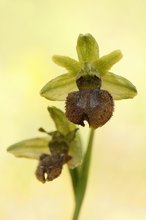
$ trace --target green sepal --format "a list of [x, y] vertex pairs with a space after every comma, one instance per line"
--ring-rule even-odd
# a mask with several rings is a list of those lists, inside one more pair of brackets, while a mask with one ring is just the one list
[[48, 144], [50, 140], [50, 137], [46, 137], [48, 138], [35, 138], [22, 141], [12, 145], [6, 150], [10, 153], [11, 153], [17, 157], [21, 157], [33, 159], [40, 159], [38, 158], [42, 155], [40, 154], [49, 154], [50, 150], [49, 152]]
[[132, 98], [135, 96], [136, 96], [137, 92], [136, 88], [130, 81], [123, 77], [122, 77], [110, 72], [109, 72], [103, 76], [102, 79], [102, 89], [107, 90], [112, 96], [114, 100], [118, 100]]
[[73, 91], [74, 91], [78, 90], [76, 84], [76, 74], [74, 73], [68, 73], [57, 77], [54, 79], [50, 81], [42, 88], [40, 92], [41, 96], [42, 96], [49, 100], [58, 101], [64, 101], [69, 93]]
[[80, 34], [77, 41], [77, 47], [76, 47], [79, 60], [82, 64], [87, 63], [92, 63], [97, 59], [99, 58], [99, 48], [97, 43], [94, 37], [90, 34], [84, 34], [86, 35]]
[[109, 71], [113, 65], [119, 61], [123, 56], [120, 50], [116, 50], [112, 52], [104, 56], [103, 56], [94, 62], [93, 64], [95, 67], [99, 72], [101, 76], [105, 75], [107, 71]]
[[74, 124], [68, 120], [64, 113], [64, 112], [57, 108], [53, 106], [54, 107], [48, 107], [48, 109], [49, 113], [55, 124], [57, 131], [58, 131], [64, 135], [66, 135], [71, 131], [76, 129], [76, 128], [75, 124]]
[[81, 66], [79, 62], [67, 56], [54, 55], [52, 58], [55, 63], [60, 66], [65, 68], [70, 72], [76, 73], [80, 71]]
[[[70, 132], [74, 131], [76, 128], [75, 124], [74, 124], [68, 120], [63, 112], [59, 109], [55, 107], [48, 107], [48, 110], [55, 124], [57, 130], [63, 134], [66, 135]], [[81, 164], [83, 155], [82, 154], [82, 147], [79, 133], [77, 132], [75, 135], [74, 139], [69, 143], [69, 154], [72, 158], [68, 163], [69, 168], [73, 169], [74, 168]]]

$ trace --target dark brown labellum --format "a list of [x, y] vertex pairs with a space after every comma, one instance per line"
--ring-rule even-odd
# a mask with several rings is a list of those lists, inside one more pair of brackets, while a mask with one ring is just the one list
[[111, 117], [114, 109], [114, 105], [112, 96], [106, 91], [105, 90], [101, 90], [98, 88], [94, 88], [96, 89], [88, 90], [82, 90], [75, 92], [69, 93], [66, 100], [66, 115], [69, 120], [74, 123], [77, 124], [84, 126], [84, 120], [88, 121], [90, 127], [97, 128], [103, 126]]
[[65, 154], [61, 153], [63, 154], [54, 154], [50, 155], [44, 154], [41, 155], [39, 163], [35, 173], [38, 180], [44, 183], [47, 181], [51, 181], [58, 177], [61, 174], [63, 165], [68, 162], [71, 158], [69, 155]]

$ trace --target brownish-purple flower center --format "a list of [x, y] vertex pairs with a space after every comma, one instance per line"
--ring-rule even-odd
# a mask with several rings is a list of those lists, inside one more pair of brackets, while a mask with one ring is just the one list
[[68, 162], [71, 158], [68, 154], [63, 154], [63, 153], [61, 154], [51, 154], [53, 155], [43, 154], [41, 155], [39, 163], [35, 173], [38, 180], [44, 183], [47, 181], [51, 181], [58, 177], [61, 174], [62, 170], [64, 164]]
[[77, 85], [80, 91], [69, 93], [66, 100], [66, 115], [69, 120], [74, 123], [77, 124], [84, 126], [84, 121], [86, 120], [89, 124], [90, 127], [97, 128], [102, 126], [111, 118], [114, 108], [114, 104], [112, 96], [107, 91], [103, 90], [100, 89], [101, 84], [101, 80], [97, 77], [95, 76], [91, 76], [89, 82], [85, 77], [85, 81], [83, 77], [78, 79], [77, 81]]

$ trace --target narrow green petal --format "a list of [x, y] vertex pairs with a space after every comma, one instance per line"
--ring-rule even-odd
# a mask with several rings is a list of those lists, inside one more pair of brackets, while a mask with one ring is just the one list
[[101, 75], [101, 76], [105, 74], [110, 68], [111, 70], [111, 67], [121, 59], [123, 55], [122, 54], [120, 50], [116, 50], [106, 55], [101, 57], [101, 58], [94, 62], [94, 65], [97, 70], [98, 70]]
[[123, 77], [117, 75], [113, 73], [110, 72], [108, 73], [102, 77], [102, 89], [106, 90], [112, 95], [113, 99], [118, 100], [132, 98], [135, 96], [136, 96], [137, 92], [136, 88], [130, 81]]
[[6, 150], [10, 153], [11, 153], [17, 157], [23, 157], [33, 159], [39, 159], [40, 155], [44, 153], [48, 154], [49, 152], [48, 144], [50, 139], [50, 137], [46, 137], [48, 138], [35, 138], [22, 141], [12, 145]]
[[[56, 126], [56, 129], [60, 132], [65, 135], [70, 132], [76, 129], [76, 128], [75, 124], [74, 124], [68, 120], [63, 112], [59, 109], [55, 107], [48, 107], [48, 110]], [[68, 162], [69, 168], [73, 169], [74, 168], [81, 164], [83, 155], [82, 154], [82, 147], [79, 133], [77, 131], [75, 138], [70, 142], [69, 147], [69, 155], [72, 156], [72, 159]]]
[[84, 35], [80, 34], [77, 41], [77, 47], [76, 47], [78, 55], [79, 61], [82, 63], [91, 63], [95, 61], [95, 60], [99, 58], [99, 48], [97, 43], [94, 37], [90, 34], [86, 34]]
[[50, 81], [42, 88], [40, 92], [41, 96], [42, 96], [49, 100], [58, 101], [63, 101], [65, 100], [68, 93], [73, 91], [78, 90], [76, 84], [76, 74], [74, 73], [67, 73], [69, 74], [64, 74]]
[[71, 58], [66, 56], [54, 55], [52, 58], [55, 63], [60, 66], [65, 68], [70, 72], [76, 73], [79, 72], [81, 67], [80, 68], [80, 63], [75, 60]]

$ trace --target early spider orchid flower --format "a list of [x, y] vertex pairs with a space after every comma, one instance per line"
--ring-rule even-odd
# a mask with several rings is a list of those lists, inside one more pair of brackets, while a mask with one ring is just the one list
[[77, 47], [77, 51], [79, 62], [71, 58], [65, 56], [61, 56], [57, 55], [53, 56], [53, 61], [57, 64], [67, 69], [68, 73], [60, 76], [48, 82], [42, 89], [40, 93], [44, 97], [50, 100], [59, 101], [66, 100], [66, 115], [69, 120], [74, 123], [84, 126], [85, 119], [89, 124], [89, 126], [95, 129], [104, 125], [111, 117], [113, 113], [114, 107], [114, 100], [119, 100], [124, 99], [133, 98], [137, 93], [135, 86], [128, 80], [109, 71], [113, 65], [119, 61], [122, 57], [120, 50], [116, 50], [106, 55], [99, 58], [99, 49], [98, 45], [96, 41], [91, 34], [82, 35], [82, 34], [78, 36]]
[[61, 173], [64, 165], [67, 164], [70, 169], [74, 169], [82, 163], [83, 154], [82, 153], [82, 146], [79, 133], [77, 132], [78, 128], [66, 118], [65, 114], [59, 109], [55, 107], [48, 107], [48, 111], [55, 124], [56, 131], [51, 132], [47, 132], [42, 128], [39, 129], [39, 131], [47, 134], [47, 136], [34, 138], [22, 141], [12, 145], [7, 149], [8, 152], [13, 154], [17, 157], [21, 157], [39, 160], [38, 165], [35, 173], [38, 180], [44, 183], [47, 181], [51, 181], [57, 178]]

